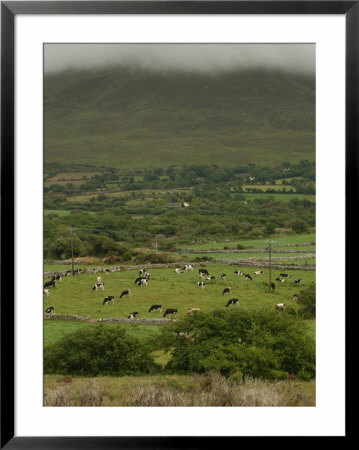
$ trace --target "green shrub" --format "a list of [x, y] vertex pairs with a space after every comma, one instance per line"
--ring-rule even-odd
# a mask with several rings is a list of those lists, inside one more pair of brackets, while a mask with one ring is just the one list
[[56, 374], [86, 376], [97, 376], [101, 375], [112, 376], [134, 375], [141, 373], [149, 373], [157, 367], [149, 353], [150, 351], [137, 339], [126, 334], [125, 330], [114, 327], [101, 325], [97, 325], [90, 328], [82, 329], [67, 335], [58, 341], [45, 347], [44, 356], [44, 372], [47, 374]]
[[172, 353], [166, 366], [168, 370], [184, 373], [202, 373], [214, 370], [227, 377], [239, 370], [246, 376], [269, 379], [286, 377], [286, 373], [291, 373], [306, 379], [315, 377], [315, 342], [307, 333], [303, 322], [297, 317], [287, 313], [279, 314], [271, 309], [265, 309], [221, 311], [220, 310], [189, 317], [164, 329], [160, 338], [163, 347]]
[[301, 311], [303, 317], [308, 318], [315, 318], [316, 314], [316, 288], [314, 283], [305, 289], [300, 292], [298, 298], [297, 302], [304, 307]]

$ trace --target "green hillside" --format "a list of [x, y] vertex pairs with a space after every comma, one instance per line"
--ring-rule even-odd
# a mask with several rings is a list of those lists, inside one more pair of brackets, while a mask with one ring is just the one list
[[273, 166], [284, 161], [295, 162], [306, 159], [315, 161], [315, 80], [311, 78], [287, 73], [255, 71], [231, 72], [212, 75], [179, 72], [161, 73], [125, 70], [121, 67], [96, 71], [70, 72], [46, 76], [44, 84], [44, 113], [45, 162], [54, 162], [95, 165], [119, 168], [161, 167], [191, 163], [200, 164], [246, 165], [250, 163]]

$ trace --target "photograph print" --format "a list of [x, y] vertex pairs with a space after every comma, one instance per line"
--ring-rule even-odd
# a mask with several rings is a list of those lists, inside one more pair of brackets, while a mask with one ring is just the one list
[[43, 320], [44, 406], [166, 406], [250, 407], [255, 406], [316, 407], [316, 201], [315, 44], [74, 44], [44, 44], [43, 90], [44, 132], [43, 165]]

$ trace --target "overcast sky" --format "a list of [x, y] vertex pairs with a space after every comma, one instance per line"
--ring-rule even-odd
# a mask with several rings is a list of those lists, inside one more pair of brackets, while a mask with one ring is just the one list
[[236, 69], [259, 68], [279, 69], [311, 74], [315, 74], [315, 44], [310, 44], [45, 44], [44, 57], [44, 66], [47, 73], [73, 69], [89, 68], [113, 65], [118, 65], [165, 71], [172, 70], [201, 71], [205, 72]]

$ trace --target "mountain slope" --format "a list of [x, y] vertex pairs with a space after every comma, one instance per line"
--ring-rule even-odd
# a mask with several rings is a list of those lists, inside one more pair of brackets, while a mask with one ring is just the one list
[[44, 84], [44, 113], [45, 161], [119, 167], [154, 167], [192, 163], [233, 165], [252, 163], [272, 166], [284, 160], [293, 162], [305, 159], [315, 160], [315, 83], [313, 78], [277, 72], [249, 71], [205, 75], [175, 72], [165, 73], [126, 70], [122, 68], [112, 68], [89, 72], [70, 72], [46, 76]]

